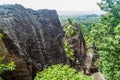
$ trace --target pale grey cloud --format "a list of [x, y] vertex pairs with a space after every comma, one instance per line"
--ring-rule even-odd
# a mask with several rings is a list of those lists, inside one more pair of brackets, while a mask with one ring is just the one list
[[96, 3], [102, 1], [100, 0], [0, 0], [0, 4], [17, 4], [15, 3], [20, 4], [21, 4], [26, 7], [29, 8], [36, 9], [34, 10], [41, 9], [46, 9], [44, 8], [49, 9], [55, 9], [59, 11], [82, 11], [85, 12], [86, 11], [93, 12], [91, 11], [96, 12], [100, 12], [100, 9]]

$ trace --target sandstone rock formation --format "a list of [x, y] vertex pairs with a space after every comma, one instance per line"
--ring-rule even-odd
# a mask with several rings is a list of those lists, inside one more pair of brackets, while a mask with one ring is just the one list
[[[14, 56], [19, 57], [20, 57], [21, 62], [18, 62], [15, 67], [19, 67], [23, 65], [25, 69], [28, 69], [25, 71], [31, 73], [31, 76], [35, 76], [36, 72], [40, 71], [49, 66], [54, 64], [65, 63], [66, 63], [66, 56], [64, 51], [62, 42], [63, 32], [58, 16], [55, 10], [41, 10], [35, 11], [31, 9], [27, 9], [20, 5], [16, 4], [17, 5], [0, 5], [0, 32], [5, 35], [4, 36], [3, 41], [7, 49], [10, 54], [14, 54]], [[11, 74], [12, 78], [11, 79], [12, 80], [29, 80], [24, 78], [26, 77], [26, 76], [16, 74], [16, 71], [12, 72], [14, 73], [9, 73]], [[19, 79], [14, 78], [17, 76]], [[18, 74], [20, 73], [19, 69], [18, 71]], [[14, 60], [15, 62], [16, 63], [17, 60]], [[9, 79], [5, 79], [7, 80], [10, 80], [10, 77]], [[12, 76], [12, 75], [16, 75], [14, 76]], [[20, 72], [23, 73], [25, 72]], [[30, 76], [29, 74], [28, 76]], [[29, 79], [30, 80], [30, 77]]]

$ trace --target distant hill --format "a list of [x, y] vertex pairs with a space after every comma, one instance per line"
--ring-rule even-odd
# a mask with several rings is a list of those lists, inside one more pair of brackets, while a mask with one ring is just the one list
[[72, 11], [57, 11], [60, 16], [75, 16], [82, 15], [86, 15], [86, 13], [84, 12]]
[[58, 16], [75, 16], [86, 15], [95, 14], [100, 15], [106, 13], [104, 12], [100, 11], [102, 12], [97, 12], [85, 11], [58, 11], [56, 12], [60, 15]]
[[61, 15], [63, 14], [59, 15], [59, 19], [60, 19], [62, 25], [66, 24], [67, 23], [67, 19], [70, 18], [72, 18], [75, 22], [80, 23], [86, 23], [84, 24], [88, 23], [86, 24], [93, 22], [97, 22], [99, 19], [101, 15], [95, 14], [71, 14], [63, 15], [65, 14]]

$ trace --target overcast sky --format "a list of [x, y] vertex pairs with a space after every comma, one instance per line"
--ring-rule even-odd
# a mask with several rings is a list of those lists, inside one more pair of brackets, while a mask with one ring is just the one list
[[78, 11], [89, 12], [93, 12], [97, 13], [101, 12], [101, 11], [96, 3], [102, 1], [100, 0], [0, 0], [0, 4], [13, 4], [18, 3], [16, 4], [21, 4], [27, 8], [31, 8], [36, 10], [39, 9], [55, 9], [59, 11]]

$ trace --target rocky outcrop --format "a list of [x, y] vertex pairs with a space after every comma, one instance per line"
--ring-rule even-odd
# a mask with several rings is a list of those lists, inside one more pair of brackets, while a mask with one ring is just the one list
[[[55, 10], [41, 10], [35, 11], [31, 9], [27, 9], [20, 5], [16, 4], [17, 5], [1, 5], [0, 8], [0, 32], [5, 35], [4, 36], [3, 41], [7, 49], [10, 54], [14, 54], [16, 57], [20, 57], [20, 60], [18, 60], [14, 60], [16, 64], [17, 67], [24, 66], [24, 72], [26, 69], [26, 72], [32, 73], [31, 76], [35, 76], [36, 72], [40, 71], [49, 66], [55, 64], [64, 63], [62, 64], [66, 63], [66, 56], [64, 51], [62, 42], [63, 32], [61, 25], [59, 21], [58, 16]], [[18, 75], [20, 72], [23, 73], [25, 73], [18, 69], [15, 71], [13, 72], [11, 76], [13, 77], [12, 80], [29, 80], [24, 78], [27, 76], [25, 76]], [[17, 79], [15, 78], [16, 76], [21, 78]], [[16, 72], [17, 70], [18, 74], [16, 74]], [[15, 77], [13, 76], [12, 75], [15, 75]], [[28, 74], [27, 78], [29, 76]], [[18, 61], [18, 65], [17, 62], [17, 61]], [[8, 80], [10, 79], [5, 79]], [[30, 78], [28, 79], [30, 80]]]
[[[75, 37], [68, 39], [68, 42], [74, 46], [72, 47], [74, 51], [74, 55], [75, 59], [73, 60], [68, 60], [70, 61], [70, 65], [76, 69], [76, 70], [81, 72], [87, 75], [93, 75], [91, 74], [95, 73], [99, 71], [97, 65], [96, 67], [95, 63], [99, 57], [99, 56], [96, 51], [95, 48], [91, 48], [92, 52], [88, 50], [89, 48], [88, 49], [84, 38], [84, 37], [80, 28], [80, 25], [78, 29], [79, 30], [81, 31], [79, 32], [78, 33]], [[77, 29], [77, 26], [76, 27]]]
[[31, 80], [32, 78], [31, 74], [28, 68], [27, 69], [26, 61], [21, 57], [17, 56], [14, 54], [9, 54], [9, 53], [3, 42], [1, 38], [0, 39], [0, 54], [1, 52], [0, 57], [4, 58], [2, 62], [3, 63], [5, 64], [10, 62], [13, 61], [14, 61], [16, 65], [15, 69], [16, 67], [16, 70], [11, 72], [7, 71], [1, 75], [3, 79], [4, 77], [4, 80]]
[[105, 79], [102, 73], [101, 72], [97, 72], [93, 74], [92, 75], [94, 79], [95, 80], [105, 80]]

